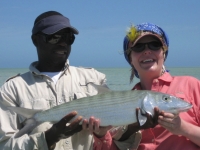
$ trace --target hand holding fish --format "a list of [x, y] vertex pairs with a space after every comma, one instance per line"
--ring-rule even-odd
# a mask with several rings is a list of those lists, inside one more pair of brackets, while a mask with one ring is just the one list
[[78, 124], [81, 122], [82, 118], [83, 117], [79, 117], [73, 121], [67, 126], [65, 125], [70, 122], [71, 119], [77, 115], [77, 112], [72, 112], [70, 113], [64, 117], [58, 122], [54, 124], [53, 125], [50, 129], [45, 132], [45, 136], [49, 149], [51, 149], [55, 148], [57, 142], [61, 139], [63, 139], [69, 137], [78, 132], [82, 130], [82, 126]]
[[[140, 108], [137, 107], [136, 110], [136, 116], [137, 122], [132, 124], [129, 124], [128, 126], [128, 130], [124, 133], [120, 139], [122, 141], [126, 140], [130, 136], [134, 133], [142, 129], [146, 129], [155, 127], [158, 123], [158, 116], [159, 116], [161, 112], [158, 108], [159, 107], [155, 107], [154, 110], [154, 114], [153, 118], [149, 113], [146, 112], [145, 114], [141, 114], [141, 112]], [[145, 121], [146, 122], [142, 125], [140, 125], [140, 121], [138, 120], [142, 119], [139, 117], [143, 117], [146, 118]]]
[[[145, 115], [142, 115], [147, 118], [146, 122], [138, 128], [141, 129], [146, 129], [155, 127], [158, 123], [158, 117], [161, 112], [158, 108], [159, 107], [155, 107], [154, 110], [154, 116], [152, 116], [146, 112]], [[139, 123], [139, 114], [141, 113], [140, 108], [136, 108], [136, 114], [138, 125]]]
[[199, 126], [194, 125], [180, 118], [180, 117], [177, 113], [176, 115], [172, 113], [167, 113], [163, 111], [161, 116], [159, 116], [158, 121], [158, 122], [161, 126], [165, 128], [171, 132], [176, 135], [182, 135], [186, 137], [193, 142], [199, 146], [200, 146], [200, 130]]
[[104, 137], [108, 130], [112, 128], [112, 126], [100, 127], [100, 120], [92, 116], [92, 117], [89, 118], [89, 120], [85, 119], [83, 120], [82, 127], [84, 130], [89, 130], [91, 134], [95, 134], [95, 136], [97, 136], [99, 138]]
[[178, 135], [182, 135], [182, 129], [183, 131], [182, 124], [184, 123], [184, 119], [183, 121], [178, 114], [174, 114], [170, 113], [162, 112], [162, 115], [159, 116], [158, 122], [161, 126], [165, 128], [174, 134]]

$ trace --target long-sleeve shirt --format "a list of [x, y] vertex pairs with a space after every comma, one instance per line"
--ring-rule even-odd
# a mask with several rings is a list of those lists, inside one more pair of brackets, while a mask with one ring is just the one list
[[[49, 122], [45, 122], [38, 125], [31, 133], [22, 135], [21, 137], [17, 138], [14, 137], [17, 132], [23, 128], [26, 118], [23, 117], [7, 109], [8, 106], [21, 107], [32, 109], [46, 110], [58, 105], [84, 97], [96, 95], [98, 93], [97, 89], [93, 87], [90, 83], [105, 86], [106, 84], [106, 79], [105, 75], [92, 68], [81, 68], [70, 66], [66, 62], [64, 70], [61, 72], [60, 76], [56, 82], [51, 78], [43, 73], [39, 72], [36, 68], [37, 62], [35, 62], [30, 65], [29, 69], [30, 71], [23, 74], [12, 77], [0, 88], [0, 150], [17, 150], [21, 149], [36, 150], [48, 150], [44, 132], [49, 129], [53, 124]], [[81, 131], [68, 138], [59, 141], [56, 144], [55, 150], [93, 150], [91, 149], [99, 150], [126, 149], [127, 145], [131, 144], [133, 140], [134, 141], [139, 142], [139, 140], [135, 140], [138, 134], [133, 134], [131, 140], [121, 142], [117, 140], [122, 136], [125, 127], [118, 127], [111, 130], [103, 137], [99, 139], [90, 134], [88, 131], [84, 130]]]
[[[166, 72], [156, 80], [155, 78], [152, 84], [151, 90], [169, 94], [180, 98], [192, 104], [193, 106], [191, 109], [186, 112], [183, 112], [179, 114], [181, 118], [190, 123], [196, 126], [200, 127], [200, 81], [197, 79], [193, 77], [187, 76], [172, 76], [168, 73]], [[148, 129], [142, 131], [142, 139], [140, 144], [138, 150], [188, 150], [195, 150], [200, 149], [200, 147], [195, 144], [185, 137], [180, 135], [175, 135], [159, 125], [156, 126], [156, 127]], [[141, 90], [141, 83], [137, 83], [133, 89]]]
[[[48, 122], [43, 123], [39, 125], [29, 134], [25, 134], [18, 138], [15, 138], [14, 135], [24, 126], [24, 122], [26, 118], [20, 116], [7, 109], [7, 106], [24, 107], [24, 108], [45, 110], [64, 103], [77, 99], [84, 97], [95, 95], [99, 92], [92, 86], [88, 83], [92, 83], [100, 85], [104, 85], [106, 81], [105, 75], [92, 68], [81, 68], [70, 66], [66, 64], [65, 68], [62, 72], [56, 84], [55, 84], [51, 78], [40, 72], [35, 68], [37, 62], [33, 62], [29, 67], [30, 71], [12, 78], [7, 81], [0, 89], [0, 149], [3, 150], [11, 149], [13, 150], [26, 149], [31, 150], [35, 149], [48, 150], [44, 132], [52, 126], [52, 124]], [[75, 134], [69, 138], [64, 139], [59, 141], [56, 145], [56, 150], [68, 150], [72, 149], [81, 150], [92, 150], [94, 141], [93, 136], [88, 132], [84, 130], [80, 132]]]

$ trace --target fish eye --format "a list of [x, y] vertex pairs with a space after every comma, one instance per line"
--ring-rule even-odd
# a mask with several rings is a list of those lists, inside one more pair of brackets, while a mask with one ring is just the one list
[[170, 100], [172, 99], [168, 96], [163, 96], [162, 99], [166, 102], [172, 101]]

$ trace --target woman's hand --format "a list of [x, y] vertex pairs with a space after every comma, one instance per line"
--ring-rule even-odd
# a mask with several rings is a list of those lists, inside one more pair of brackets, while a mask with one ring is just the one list
[[183, 126], [185, 122], [186, 121], [183, 121], [177, 113], [176, 115], [171, 113], [162, 112], [162, 116], [161, 114], [158, 119], [158, 123], [163, 127], [165, 128], [174, 134], [178, 135], [182, 135], [182, 131], [184, 126]]
[[158, 119], [158, 123], [163, 127], [170, 131], [172, 133], [176, 135], [182, 135], [186, 137], [190, 140], [196, 144], [200, 147], [200, 127], [192, 124], [180, 118], [180, 117], [177, 113], [176, 115], [171, 113], [162, 112]]

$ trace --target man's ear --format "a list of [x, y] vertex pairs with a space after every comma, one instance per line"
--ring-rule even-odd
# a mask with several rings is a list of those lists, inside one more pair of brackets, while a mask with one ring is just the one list
[[31, 36], [33, 44], [37, 47], [37, 36], [35, 35], [33, 35]]

